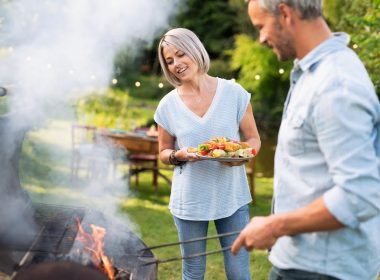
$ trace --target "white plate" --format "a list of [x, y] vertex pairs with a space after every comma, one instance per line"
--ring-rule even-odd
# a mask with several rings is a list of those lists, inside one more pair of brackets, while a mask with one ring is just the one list
[[198, 155], [197, 153], [197, 155], [200, 159], [209, 160], [217, 161], [222, 162], [237, 162], [248, 161], [253, 158], [253, 156], [248, 158], [236, 157], [214, 157]]

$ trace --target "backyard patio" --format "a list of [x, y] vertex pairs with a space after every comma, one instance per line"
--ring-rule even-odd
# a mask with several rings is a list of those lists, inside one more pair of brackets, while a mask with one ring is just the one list
[[[126, 166], [119, 166], [119, 172], [114, 178], [111, 173], [103, 182], [103, 186], [93, 182], [83, 174], [73, 182], [70, 178], [70, 169], [71, 141], [70, 134], [71, 120], [52, 120], [46, 128], [30, 131], [27, 135], [23, 148], [23, 155], [21, 159], [21, 172], [22, 184], [34, 201], [60, 205], [79, 205], [103, 211], [110, 209], [109, 215], [116, 215], [135, 231], [148, 246], [177, 241], [177, 232], [171, 215], [167, 206], [169, 201], [170, 188], [167, 182], [161, 178], [158, 179], [158, 190], [157, 193], [152, 185], [152, 176], [150, 172], [140, 174], [140, 181], [139, 186], [134, 185], [134, 179], [129, 187], [126, 180], [122, 180], [116, 176], [121, 176], [127, 171]], [[272, 178], [262, 178], [256, 178], [256, 206], [250, 205], [250, 215], [267, 215], [270, 211], [272, 188]], [[265, 280], [270, 266], [267, 258], [267, 253], [262, 251], [254, 251], [251, 255], [251, 273], [253, 278]], [[209, 256], [206, 275], [206, 279], [225, 279], [222, 253]], [[180, 279], [181, 261], [158, 265], [158, 279]], [[179, 246], [154, 250], [156, 258], [164, 259], [180, 255]], [[208, 245], [207, 251], [221, 248], [217, 241], [211, 240]], [[211, 225], [209, 229], [209, 235], [216, 235], [215, 227]], [[164, 171], [169, 178], [172, 171]]]

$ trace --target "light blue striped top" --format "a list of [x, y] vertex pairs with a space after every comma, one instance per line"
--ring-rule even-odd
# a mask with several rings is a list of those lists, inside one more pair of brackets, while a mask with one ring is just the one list
[[[229, 167], [214, 161], [198, 161], [196, 162], [188, 162], [181, 168], [176, 166], [173, 174], [172, 187], [169, 207], [173, 215], [179, 218], [187, 220], [213, 220], [227, 217], [231, 215], [242, 206], [250, 202], [251, 198], [244, 166]], [[218, 78], [217, 90], [213, 100], [206, 114], [202, 118], [191, 111], [181, 99], [176, 89], [168, 93], [160, 102], [154, 116], [155, 121], [170, 134], [176, 138], [175, 144], [177, 149], [190, 146], [195, 147], [211, 138], [218, 136], [224, 136], [232, 139], [239, 140], [239, 124], [242, 119], [250, 101], [250, 94], [237, 83]]]

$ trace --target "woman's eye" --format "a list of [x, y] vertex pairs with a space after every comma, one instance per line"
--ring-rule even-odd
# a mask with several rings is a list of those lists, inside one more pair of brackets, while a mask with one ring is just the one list
[[166, 61], [167, 65], [169, 65], [173, 63], [173, 60], [168, 60]]
[[176, 55], [179, 57], [181, 57], [185, 55], [185, 53], [181, 52]]

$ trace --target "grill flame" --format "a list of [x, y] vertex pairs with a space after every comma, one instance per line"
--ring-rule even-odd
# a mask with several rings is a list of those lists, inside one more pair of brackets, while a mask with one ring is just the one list
[[106, 234], [106, 229], [92, 224], [90, 226], [92, 230], [92, 234], [86, 232], [83, 228], [79, 220], [77, 221], [78, 227], [78, 234], [76, 240], [80, 241], [83, 245], [83, 250], [87, 252], [91, 258], [91, 260], [96, 267], [100, 270], [107, 275], [110, 280], [115, 280], [115, 273], [112, 262], [105, 254], [104, 249], [104, 238]]

